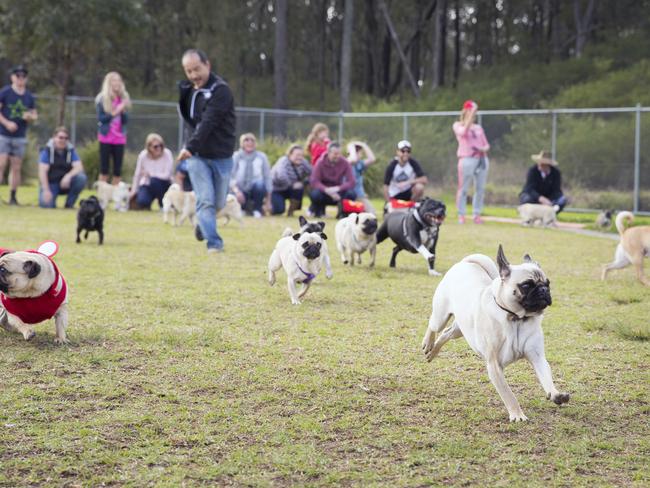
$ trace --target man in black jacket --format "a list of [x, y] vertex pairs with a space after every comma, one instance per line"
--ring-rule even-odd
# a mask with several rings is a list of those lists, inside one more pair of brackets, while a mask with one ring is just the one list
[[211, 72], [210, 62], [203, 51], [196, 49], [190, 49], [182, 56], [182, 65], [188, 80], [179, 83], [179, 112], [191, 130], [184, 147], [178, 155], [178, 160], [186, 160], [192, 185], [197, 197], [197, 216], [198, 224], [195, 231], [198, 240], [206, 239], [209, 254], [223, 251], [223, 241], [217, 232], [216, 221], [216, 213], [225, 205], [233, 164], [232, 158], [235, 142], [235, 116], [233, 94], [224, 80]]
[[519, 196], [520, 204], [531, 203], [551, 206], [556, 205], [560, 206], [558, 212], [562, 210], [568, 202], [567, 197], [563, 195], [561, 188], [561, 174], [557, 167], [558, 163], [552, 159], [551, 154], [545, 151], [541, 151], [540, 153], [530, 156], [535, 163], [528, 171], [526, 182], [522, 191]]

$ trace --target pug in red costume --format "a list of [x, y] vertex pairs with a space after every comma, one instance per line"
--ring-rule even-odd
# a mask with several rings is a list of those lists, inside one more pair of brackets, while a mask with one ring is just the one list
[[68, 344], [65, 331], [68, 322], [67, 305], [67, 284], [51, 258], [58, 250], [58, 245], [52, 241], [45, 241], [37, 250], [20, 251], [0, 250], [0, 324], [5, 330], [21, 333], [26, 340], [30, 340], [35, 336], [34, 325], [54, 317], [56, 334], [55, 344]]

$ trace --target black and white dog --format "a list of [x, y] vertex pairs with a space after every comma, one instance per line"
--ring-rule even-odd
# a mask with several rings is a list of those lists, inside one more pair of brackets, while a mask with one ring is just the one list
[[390, 267], [395, 267], [397, 254], [402, 250], [420, 254], [428, 261], [429, 274], [437, 277], [441, 274], [435, 270], [435, 253], [439, 232], [439, 228], [446, 216], [446, 208], [445, 203], [426, 197], [407, 211], [403, 211], [388, 213], [377, 233], [377, 244], [390, 237], [396, 245], [393, 250], [390, 262]]
[[80, 234], [84, 229], [85, 231], [84, 239], [87, 239], [89, 231], [97, 231], [99, 235], [99, 245], [103, 244], [104, 234], [103, 230], [104, 212], [97, 197], [93, 195], [86, 199], [80, 200], [80, 207], [77, 216], [77, 235], [76, 242], [81, 243]]

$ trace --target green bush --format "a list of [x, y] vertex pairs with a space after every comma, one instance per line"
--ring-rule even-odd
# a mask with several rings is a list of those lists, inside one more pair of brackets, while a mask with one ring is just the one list
[[[88, 184], [90, 188], [94, 182], [98, 180], [100, 169], [99, 143], [96, 139], [85, 143], [77, 147], [78, 154], [83, 164], [86, 173], [88, 177]], [[122, 179], [126, 182], [130, 184], [134, 173], [137, 160], [137, 155], [134, 151], [125, 151], [122, 169]]]

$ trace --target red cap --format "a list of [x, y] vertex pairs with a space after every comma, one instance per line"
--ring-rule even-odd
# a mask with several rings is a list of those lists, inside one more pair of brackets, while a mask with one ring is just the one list
[[478, 104], [472, 100], [466, 100], [463, 105], [463, 109], [472, 109], [477, 110], [478, 108]]

